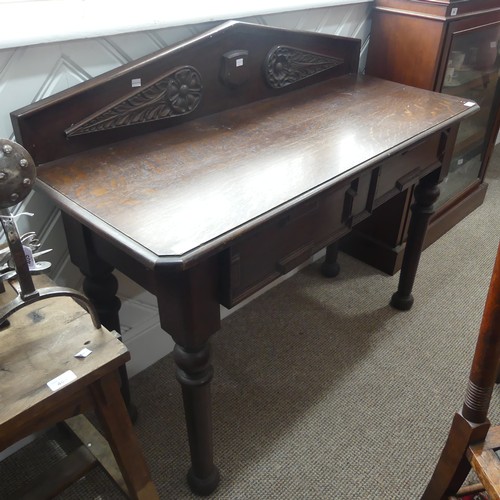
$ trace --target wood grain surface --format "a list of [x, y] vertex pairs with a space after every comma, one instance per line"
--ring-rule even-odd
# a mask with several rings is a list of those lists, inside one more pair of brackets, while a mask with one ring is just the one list
[[244, 230], [254, 226], [277, 211], [288, 208], [318, 191], [372, 166], [461, 117], [475, 110], [476, 106], [468, 107], [463, 100], [369, 77], [348, 75], [287, 94], [217, 113], [165, 130], [148, 134], [51, 162], [39, 168], [39, 188], [47, 192], [67, 211], [101, 235], [116, 234], [149, 250], [158, 256], [181, 256], [190, 252], [201, 252], [208, 243], [222, 246]]

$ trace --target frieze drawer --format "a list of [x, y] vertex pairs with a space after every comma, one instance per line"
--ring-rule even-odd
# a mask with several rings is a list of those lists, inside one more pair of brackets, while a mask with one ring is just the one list
[[290, 271], [313, 255], [317, 251], [349, 231], [348, 227], [351, 207], [346, 202], [346, 195], [349, 185], [329, 189], [275, 217], [259, 228], [237, 239], [222, 256], [223, 276], [220, 293], [220, 302], [228, 308], [232, 307], [278, 277]]
[[403, 191], [417, 182], [420, 177], [427, 171], [431, 171], [435, 169], [440, 157], [441, 133], [436, 133], [430, 138], [416, 144], [416, 146], [383, 162], [381, 166], [374, 171], [374, 176], [376, 176], [376, 186], [374, 200], [372, 208], [375, 208], [394, 196], [398, 193]]

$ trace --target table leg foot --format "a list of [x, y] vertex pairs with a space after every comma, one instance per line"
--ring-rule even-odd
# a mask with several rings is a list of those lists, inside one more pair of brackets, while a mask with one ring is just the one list
[[339, 248], [339, 244], [340, 243], [336, 242], [331, 244], [326, 248], [326, 252], [325, 259], [321, 266], [321, 274], [326, 277], [331, 278], [336, 277], [340, 271], [340, 267], [337, 260], [338, 256]]
[[340, 267], [338, 263], [337, 262], [333, 263], [329, 263], [325, 261], [324, 261], [321, 266], [321, 274], [325, 277], [332, 278], [336, 277], [339, 273], [340, 271]]
[[414, 301], [413, 294], [407, 295], [403, 295], [396, 291], [392, 296], [390, 303], [391, 306], [399, 310], [403, 311], [407, 311], [411, 309]]
[[211, 476], [201, 478], [196, 476], [192, 468], [188, 471], [187, 477], [187, 481], [190, 488], [193, 493], [197, 495], [204, 496], [210, 495], [217, 487], [220, 481], [220, 474], [218, 468], [214, 466]]

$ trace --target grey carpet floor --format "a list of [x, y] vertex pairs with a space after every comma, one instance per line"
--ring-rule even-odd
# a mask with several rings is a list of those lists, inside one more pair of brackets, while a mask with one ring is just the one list
[[[318, 275], [318, 264], [311, 265], [224, 320], [222, 329], [212, 340], [215, 374], [213, 382], [213, 406], [215, 457], [223, 479], [213, 499], [418, 499], [427, 483], [448, 432], [453, 414], [461, 405], [500, 233], [500, 152], [498, 147], [488, 174], [489, 189], [485, 203], [423, 253], [414, 292], [416, 303], [410, 312], [397, 312], [387, 305], [399, 276], [390, 277], [341, 253], [341, 276], [331, 281]], [[189, 460], [179, 387], [174, 379], [174, 366], [171, 354], [131, 380], [132, 395], [140, 413], [136, 429], [162, 500], [196, 498], [189, 493], [184, 479]], [[19, 480], [35, 474], [65, 452], [49, 435], [34, 442], [0, 464], [0, 498], [5, 498]], [[58, 497], [63, 500], [123, 498], [103, 472], [97, 468]], [[490, 414], [492, 421], [500, 423], [500, 386], [495, 387]]]

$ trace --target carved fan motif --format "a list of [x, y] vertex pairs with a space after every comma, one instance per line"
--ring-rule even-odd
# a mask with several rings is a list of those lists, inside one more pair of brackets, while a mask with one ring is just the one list
[[65, 132], [67, 136], [83, 135], [110, 129], [184, 115], [192, 112], [198, 105], [201, 99], [203, 90], [201, 76], [197, 70], [189, 65], [173, 71], [146, 87], [120, 101], [116, 102], [92, 115], [86, 119], [68, 128]]
[[269, 52], [265, 60], [264, 72], [267, 83], [272, 87], [277, 89], [287, 86], [341, 64], [345, 61], [339, 58], [322, 55], [286, 46], [275, 46]]

